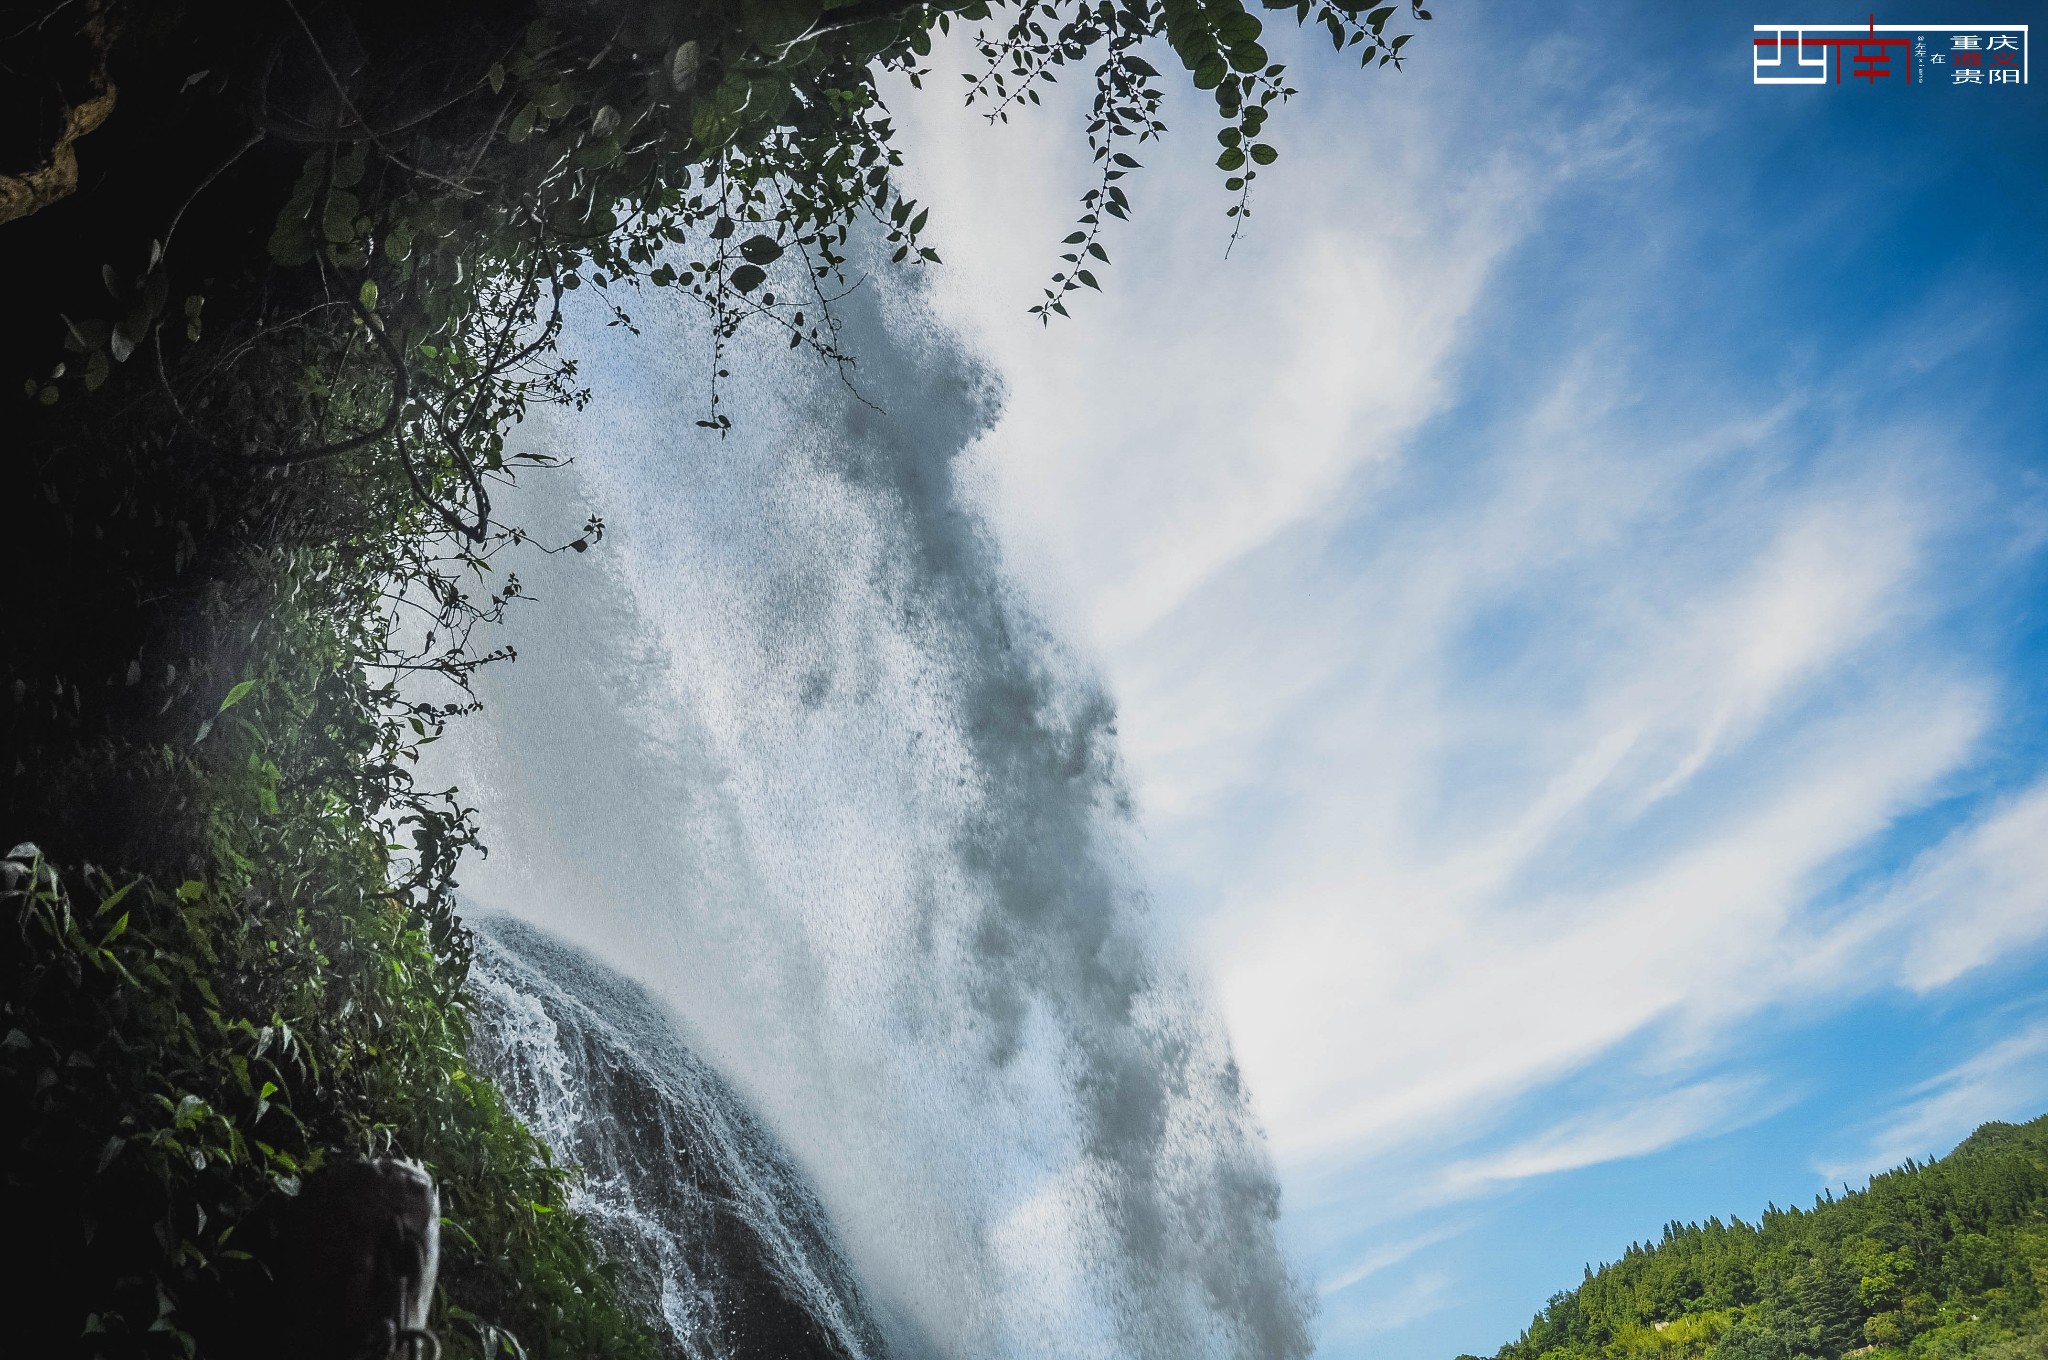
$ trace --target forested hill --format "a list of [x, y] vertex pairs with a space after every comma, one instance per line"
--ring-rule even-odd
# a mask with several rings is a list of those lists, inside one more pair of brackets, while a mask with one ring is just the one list
[[1873, 1360], [2022, 1360], [2048, 1358], [2048, 1114], [2025, 1125], [1986, 1123], [1945, 1158], [1876, 1176], [1865, 1191], [1819, 1198], [1810, 1210], [1769, 1208], [1756, 1225], [1739, 1220], [1669, 1225], [1658, 1243], [1632, 1245], [1619, 1261], [1588, 1272], [1580, 1287], [1554, 1296], [1521, 1336], [1500, 1349], [1495, 1360], [1832, 1360], [1866, 1354]]

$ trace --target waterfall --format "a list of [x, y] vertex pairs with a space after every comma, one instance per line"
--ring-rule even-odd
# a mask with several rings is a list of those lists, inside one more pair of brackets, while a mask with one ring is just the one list
[[[828, 1213], [891, 1355], [983, 1359], [1283, 1360], [1307, 1354], [1307, 1301], [1276, 1246], [1277, 1185], [1218, 1020], [1154, 923], [1128, 852], [1137, 828], [1117, 767], [1113, 705], [1089, 672], [1020, 598], [962, 481], [964, 461], [999, 409], [999, 386], [924, 309], [915, 289], [870, 283], [839, 303], [851, 380], [769, 336], [728, 346], [730, 435], [703, 430], [711, 343], [681, 302], [627, 298], [637, 335], [594, 310], [577, 314], [566, 340], [593, 392], [586, 410], [547, 410], [514, 431], [509, 448], [575, 459], [502, 498], [507, 519], [567, 540], [588, 510], [605, 515], [610, 533], [595, 553], [514, 561], [533, 598], [507, 627], [521, 659], [482, 673], [486, 713], [430, 750], [423, 778], [457, 785], [483, 813], [492, 853], [464, 874], [469, 897], [567, 939], [637, 982], [675, 1017], [683, 1041], [756, 1111]], [[707, 1287], [694, 1264], [672, 1286], [683, 1317]], [[842, 1344], [866, 1345], [850, 1313]]]

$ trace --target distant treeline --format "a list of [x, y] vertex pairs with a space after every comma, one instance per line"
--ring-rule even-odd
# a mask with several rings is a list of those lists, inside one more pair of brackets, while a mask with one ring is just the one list
[[1579, 1288], [1554, 1295], [1521, 1336], [1500, 1349], [1495, 1360], [1829, 1360], [1868, 1354], [1871, 1360], [2048, 1360], [2048, 1114], [2025, 1125], [1987, 1123], [1945, 1158], [1879, 1175], [1861, 1192], [1821, 1196], [1810, 1210], [1770, 1208], [1755, 1226], [1739, 1220], [1667, 1225], [1660, 1242], [1631, 1245], [1621, 1260], [1588, 1272]]

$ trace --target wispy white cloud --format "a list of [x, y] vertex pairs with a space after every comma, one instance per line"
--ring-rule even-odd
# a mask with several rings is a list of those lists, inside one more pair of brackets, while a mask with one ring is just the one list
[[2048, 932], [2048, 778], [2012, 794], [1985, 803], [1946, 836], [1847, 901], [1790, 933], [1781, 988], [1838, 989], [1845, 985], [1864, 990], [1894, 985], [1923, 995], [1939, 991], [1975, 970], [2022, 954]]
[[1379, 831], [1381, 866], [1264, 896], [1266, 915], [1227, 918], [1216, 927], [1223, 994], [1237, 1042], [1282, 1154], [1319, 1157], [1417, 1135], [1569, 1070], [1647, 1026], [1694, 1009], [1724, 1016], [1767, 1004], [1804, 973], [1793, 933], [1820, 868], [1875, 833], [1968, 750], [1980, 718], [1967, 693], [1877, 701], [1817, 734], [1741, 806], [1710, 809], [1698, 833], [1586, 890], [1522, 896], [1509, 878], [1473, 886], [1454, 859], [1442, 869]]
[[1447, 1271], [1431, 1270], [1416, 1273], [1404, 1281], [1389, 1295], [1369, 1300], [1348, 1315], [1343, 1331], [1344, 1339], [1358, 1339], [1397, 1330], [1447, 1307], [1451, 1300], [1453, 1278]]
[[2041, 1020], [2002, 1040], [1972, 1058], [1913, 1088], [1899, 1105], [1853, 1156], [1833, 1159], [1819, 1168], [1829, 1182], [1858, 1177], [1901, 1164], [1909, 1157], [1924, 1158], [1944, 1152], [1960, 1138], [1987, 1120], [2032, 1118], [2048, 1100], [2048, 1020]]
[[1505, 1183], [1608, 1162], [1643, 1156], [1701, 1136], [1724, 1132], [1764, 1119], [1784, 1105], [1784, 1094], [1774, 1096], [1755, 1078], [1722, 1078], [1696, 1083], [1613, 1108], [1564, 1119], [1538, 1135], [1482, 1157], [1456, 1162], [1445, 1168], [1437, 1193], [1459, 1197]]
[[1376, 1248], [1363, 1257], [1341, 1268], [1319, 1283], [1317, 1291], [1324, 1298], [1346, 1290], [1407, 1261], [1421, 1251], [1451, 1239], [1462, 1230], [1462, 1225], [1444, 1225], [1427, 1232]]
[[1922, 992], [1951, 983], [1965, 972], [1998, 959], [2003, 951], [2036, 939], [2048, 930], [2048, 780], [2044, 780], [1975, 820], [1919, 860], [1889, 896], [1888, 904], [1912, 919], [1910, 940], [1904, 951], [1902, 977], [1907, 986]]
[[[1091, 639], [1113, 649], [1130, 643], [1226, 566], [1303, 521], [1317, 519], [1359, 470], [1385, 463], [1446, 398], [1451, 359], [1484, 283], [1544, 202], [1573, 180], [1626, 159], [1641, 137], [1641, 119], [1532, 120], [1520, 137], [1477, 154], [1457, 139], [1472, 120], [1472, 92], [1459, 82], [1414, 81], [1384, 95], [1341, 77], [1329, 83], [1342, 105], [1291, 109], [1284, 117], [1300, 129], [1282, 164], [1261, 178], [1256, 221], [1225, 262], [1230, 233], [1202, 128], [1213, 115], [1198, 97], [1168, 110], [1182, 137], [1138, 150], [1149, 165], [1129, 182], [1138, 224], [1107, 233], [1115, 287], [1075, 301], [1085, 320], [1046, 331], [1024, 323], [1095, 171], [1071, 150], [1087, 91], [1079, 84], [1049, 91], [1048, 107], [1000, 127], [915, 106], [904, 131], [913, 183], [943, 185], [944, 216], [934, 222], [949, 266], [933, 278], [941, 313], [975, 335], [1009, 390], [1008, 413], [981, 453], [990, 510], [1018, 567], [1073, 611]], [[1318, 135], [1318, 125], [1374, 128], [1371, 137]]]

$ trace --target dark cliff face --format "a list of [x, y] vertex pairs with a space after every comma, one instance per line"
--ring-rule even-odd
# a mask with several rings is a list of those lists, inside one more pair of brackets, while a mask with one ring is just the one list
[[473, 981], [479, 1004], [474, 1054], [501, 1086], [516, 1113], [584, 1176], [577, 1204], [619, 1272], [622, 1291], [665, 1330], [670, 1354], [695, 1360], [882, 1360], [888, 1349], [818, 1200], [780, 1145], [730, 1087], [684, 1045], [668, 1018], [645, 992], [590, 958], [527, 925], [497, 917], [482, 926]]

